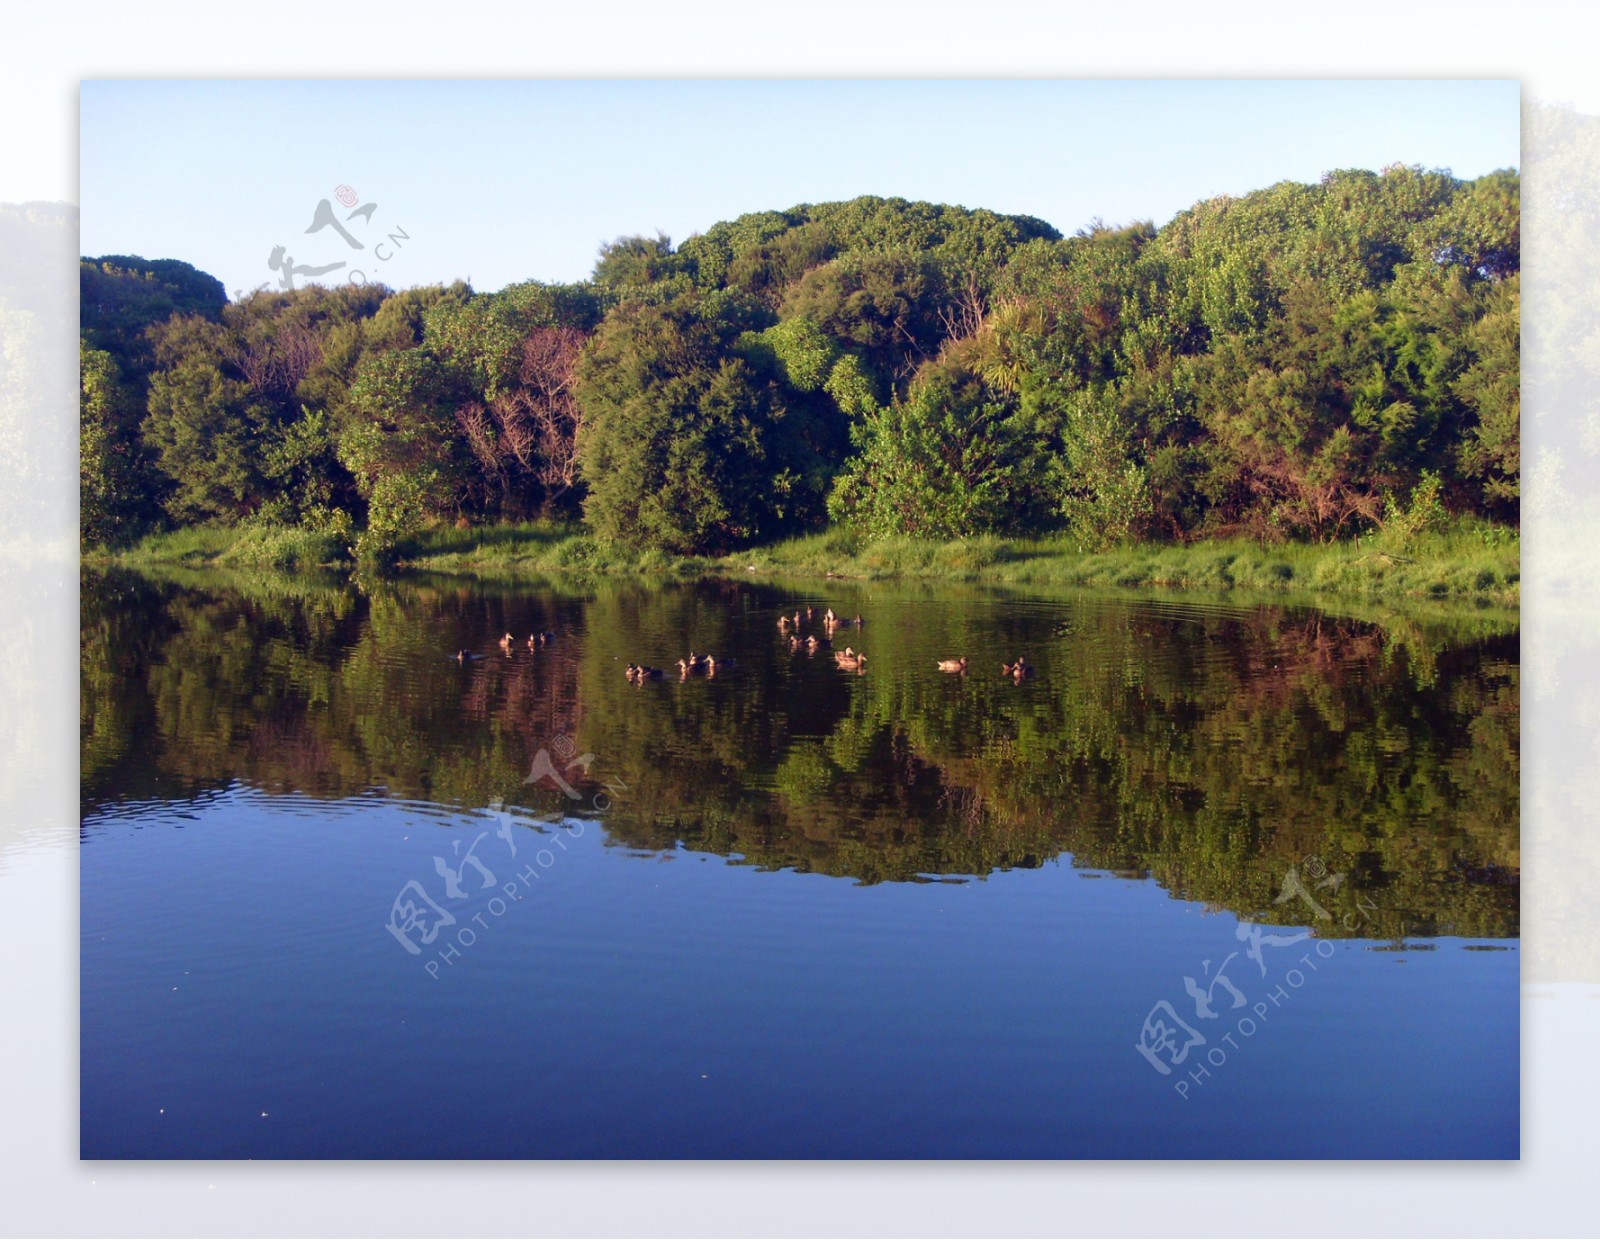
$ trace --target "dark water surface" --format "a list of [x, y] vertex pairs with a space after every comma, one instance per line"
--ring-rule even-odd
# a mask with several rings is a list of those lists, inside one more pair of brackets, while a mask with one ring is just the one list
[[[1513, 619], [1474, 613], [1336, 615], [1269, 604], [826, 583], [809, 590], [734, 582], [535, 589], [428, 580], [371, 586], [113, 575], [83, 581], [81, 1143], [85, 1158], [726, 1157], [1516, 1157], [1518, 1150], [1518, 636]], [[776, 618], [809, 605], [866, 620], [833, 640], [868, 652], [864, 674], [788, 648]], [[674, 663], [691, 649], [736, 658], [734, 671], [679, 680]], [[672, 669], [661, 682], [629, 684], [629, 660]], [[999, 673], [1019, 654], [1037, 669], [1021, 682]], [[964, 654], [968, 674], [940, 674], [934, 660]]]

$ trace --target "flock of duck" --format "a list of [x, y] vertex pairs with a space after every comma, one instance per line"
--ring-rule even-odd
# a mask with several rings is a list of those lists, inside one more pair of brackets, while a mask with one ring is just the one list
[[[1020, 656], [1013, 662], [1001, 662], [1001, 674], [1019, 682], [1034, 675], [1034, 668], [1024, 657]], [[935, 661], [938, 669], [942, 672], [965, 675], [968, 670], [968, 659], [964, 655], [957, 659], [944, 659]]]
[[[839, 617], [830, 606], [821, 615], [822, 637], [814, 631], [802, 638], [802, 629], [817, 620], [814, 608], [809, 606], [778, 617], [777, 626], [791, 654], [806, 653], [814, 656], [819, 650], [833, 647], [836, 633], [842, 628], [864, 629], [866, 621], [858, 614], [851, 618]], [[709, 654], [701, 655], [691, 650], [687, 656], [677, 661], [680, 680], [699, 674], [710, 678], [737, 668], [737, 661]], [[842, 670], [865, 674], [868, 656], [847, 645], [842, 651], [834, 650], [833, 659]], [[665, 679], [667, 672], [662, 668], [630, 662], [624, 673], [630, 682], [638, 684]], [[1034, 668], [1020, 655], [1012, 662], [1001, 662], [1001, 673], [1018, 683], [1034, 675]], [[957, 658], [935, 660], [939, 672], [962, 675], [968, 672], [968, 658], [964, 655]], [[555, 641], [555, 633], [539, 630], [528, 637], [526, 643], [529, 651], [538, 651]], [[509, 656], [516, 643], [514, 635], [508, 631], [499, 641], [500, 648]], [[464, 648], [454, 658], [463, 663], [483, 657]]]
[[[527, 637], [526, 646], [532, 652], [548, 646], [555, 641], [555, 633], [547, 631], [538, 631]], [[456, 662], [464, 663], [480, 659], [484, 657], [471, 650], [461, 649], [452, 657]], [[506, 632], [498, 644], [503, 652], [509, 656], [517, 641], [512, 633]]]
[[[803, 630], [818, 620], [815, 608], [808, 606], [778, 618], [778, 628], [792, 654], [803, 652], [809, 655], [833, 646], [836, 633], [842, 628], [863, 629], [866, 622], [861, 616], [846, 618], [835, 613], [830, 606], [820, 617], [821, 637], [815, 630], [802, 637]], [[676, 662], [681, 680], [701, 673], [709, 678], [737, 667], [736, 660], [692, 652]], [[865, 674], [868, 656], [847, 646], [833, 652], [834, 662], [840, 669]], [[664, 679], [668, 673], [662, 668], [629, 662], [625, 674], [629, 681], [638, 684]]]
[[[729, 658], [719, 658], [714, 655], [700, 655], [691, 650], [687, 656], [677, 661], [680, 679], [688, 679], [691, 675], [702, 674], [712, 679], [720, 672], [732, 671], [738, 666], [736, 660]], [[628, 680], [637, 683], [663, 679], [666, 674], [664, 669], [630, 662], [625, 673]]]
[[[800, 634], [803, 627], [813, 623], [816, 618], [814, 608], [807, 606], [791, 615], [781, 615], [777, 623], [780, 634], [785, 636], [790, 654], [797, 654], [802, 651], [813, 657], [820, 649], [833, 647], [835, 634], [842, 628], [863, 629], [866, 622], [859, 614], [850, 619], [837, 615], [830, 607], [822, 614], [821, 623], [824, 636], [820, 637], [814, 631], [802, 640]], [[867, 655], [848, 646], [843, 651], [834, 651], [835, 664], [842, 669], [864, 674], [866, 670]]]
[[[863, 629], [866, 622], [859, 614], [851, 618], [840, 617], [830, 607], [823, 613], [821, 620], [824, 636], [819, 638], [815, 632], [802, 639], [800, 630], [815, 619], [815, 611], [809, 606], [791, 615], [781, 615], [777, 622], [778, 631], [786, 638], [790, 652], [795, 655], [802, 650], [813, 656], [819, 650], [833, 645], [835, 635], [840, 628]], [[833, 658], [839, 667], [865, 674], [867, 655], [847, 646], [843, 651], [835, 651]], [[1001, 662], [1002, 674], [1019, 682], [1034, 676], [1034, 668], [1020, 655], [1012, 662]], [[968, 669], [968, 659], [964, 655], [957, 658], [936, 660], [936, 667], [942, 672], [965, 675]]]

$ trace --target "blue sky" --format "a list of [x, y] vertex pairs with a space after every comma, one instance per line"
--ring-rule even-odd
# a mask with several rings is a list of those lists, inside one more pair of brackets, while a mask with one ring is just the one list
[[[1285, 179], [1312, 180], [1331, 169], [1413, 162], [1468, 177], [1519, 164], [1519, 86], [1515, 81], [1179, 82], [908, 81], [230, 82], [84, 82], [80, 97], [82, 253], [183, 259], [219, 277], [231, 292], [279, 281], [267, 258], [281, 244], [299, 265], [345, 262], [325, 282], [361, 274], [400, 287], [466, 277], [484, 291], [523, 279], [573, 280], [590, 272], [598, 244], [617, 235], [665, 231], [676, 240], [741, 213], [872, 193], [1037, 215], [1069, 234], [1099, 216], [1109, 223], [1166, 219], [1201, 198], [1250, 191]], [[307, 236], [318, 203], [350, 186], [371, 215], [350, 220], [335, 200], [336, 218], [364, 248], [356, 252], [329, 227]]]

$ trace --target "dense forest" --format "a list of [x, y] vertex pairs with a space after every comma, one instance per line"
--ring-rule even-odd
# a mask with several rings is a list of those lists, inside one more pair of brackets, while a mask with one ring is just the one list
[[1327, 541], [1456, 512], [1515, 524], [1519, 497], [1520, 175], [1508, 170], [1469, 180], [1401, 165], [1197, 203], [1163, 226], [1093, 227], [1068, 237], [1036, 218], [875, 197], [742, 216], [682, 241], [634, 236], [603, 246], [590, 280], [569, 286], [527, 282], [485, 295], [463, 284], [402, 290], [350, 286], [254, 293], [230, 304], [219, 281], [180, 261], [108, 256], [81, 261], [81, 511], [84, 542], [112, 545], [169, 525], [268, 523], [332, 533], [360, 559], [385, 560], [430, 525], [476, 526], [543, 516], [584, 521], [599, 538], [676, 553], [717, 553], [837, 524], [864, 537], [1066, 533], [1080, 548], [1222, 536]]

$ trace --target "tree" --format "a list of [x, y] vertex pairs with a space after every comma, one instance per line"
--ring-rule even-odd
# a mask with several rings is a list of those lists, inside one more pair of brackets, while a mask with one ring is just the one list
[[1416, 248], [1435, 263], [1457, 267], [1477, 278], [1494, 281], [1506, 279], [1520, 270], [1520, 176], [1513, 170], [1498, 170], [1461, 187], [1446, 206], [1419, 228]]
[[778, 430], [790, 413], [775, 379], [732, 352], [743, 333], [764, 326], [761, 308], [726, 295], [689, 293], [658, 303], [626, 302], [611, 312], [580, 361], [576, 396], [586, 418], [577, 461], [588, 490], [584, 514], [599, 535], [637, 546], [653, 546], [681, 554], [719, 551], [768, 537], [816, 513], [819, 498], [803, 484], [809, 472], [797, 439]]
[[158, 454], [139, 429], [148, 405], [151, 372], [157, 367], [154, 339], [160, 326], [175, 316], [197, 316], [212, 323], [220, 321], [227, 299], [221, 281], [179, 260], [148, 260], [135, 256], [107, 256], [79, 261], [80, 383], [80, 535], [87, 544], [131, 538], [160, 519], [168, 481], [158, 468]]
[[637, 290], [682, 274], [683, 264], [674, 252], [670, 237], [663, 232], [652, 238], [639, 235], [620, 237], [601, 246], [591, 280], [598, 288], [616, 293]]
[[568, 285], [542, 285], [531, 282], [456, 304], [443, 304], [428, 312], [425, 336], [429, 347], [460, 374], [473, 396], [457, 409], [458, 423], [476, 465], [473, 501], [481, 510], [516, 517], [533, 511], [573, 513], [582, 494], [575, 453], [584, 415], [573, 394], [577, 357], [601, 315], [601, 301], [590, 288]]
[[127, 386], [111, 353], [90, 348], [80, 340], [80, 539], [84, 546], [106, 545], [131, 539], [151, 520], [153, 504], [138, 457], [140, 449], [137, 438], [138, 410], [135, 393]]
[[339, 461], [338, 438], [333, 416], [326, 410], [301, 406], [301, 417], [279, 426], [265, 449], [263, 472], [269, 494], [258, 513], [262, 518], [282, 524], [299, 524], [318, 531], [331, 531], [343, 535], [351, 530], [356, 503], [350, 473]]
[[144, 437], [156, 453], [158, 468], [170, 483], [163, 507], [179, 522], [213, 520], [236, 521], [256, 511], [264, 495], [263, 449], [271, 412], [255, 399], [249, 387], [224, 360], [227, 350], [224, 328], [197, 316], [175, 318], [158, 329], [155, 353], [157, 368], [151, 377]]
[[[84, 260], [83, 496], [90, 529], [108, 529], [160, 504], [173, 521], [269, 519], [339, 529], [367, 514], [366, 548], [384, 556], [427, 521], [583, 513], [602, 536], [679, 551], [721, 550], [816, 526], [828, 513], [875, 536], [906, 532], [1071, 531], [1081, 545], [1247, 532], [1261, 538], [1343, 538], [1385, 523], [1426, 480], [1441, 510], [1516, 520], [1520, 469], [1519, 332], [1520, 178], [1511, 170], [1464, 182], [1443, 171], [1395, 165], [1201, 201], [1166, 224], [1091, 225], [1070, 238], [1032, 217], [873, 196], [739, 215], [675, 246], [665, 235], [623, 237], [602, 247], [591, 281], [563, 286], [532, 281], [480, 295], [464, 284], [394, 291], [377, 286], [256, 293], [228, 305], [216, 280], [184, 264], [128, 257]], [[1582, 248], [1583, 196], [1567, 196], [1565, 246]], [[11, 333], [19, 376], [30, 351]], [[13, 418], [8, 443], [24, 443], [27, 429]]]
[[1454, 382], [1453, 390], [1473, 415], [1458, 446], [1460, 472], [1481, 486], [1477, 501], [1485, 512], [1516, 522], [1520, 492], [1520, 278], [1514, 275], [1485, 295], [1483, 312], [1466, 334], [1473, 361]]
[[1031, 444], [1012, 415], [1013, 407], [993, 393], [975, 374], [952, 360], [928, 366], [917, 378], [906, 397], [867, 414], [852, 433], [860, 452], [841, 471], [828, 502], [832, 517], [873, 540], [900, 535], [947, 539], [1004, 531], [1015, 526], [1019, 492], [1026, 492]]
[[573, 393], [577, 364], [586, 336], [571, 327], [535, 327], [520, 343], [520, 364], [513, 380], [500, 384], [498, 394], [488, 401], [471, 400], [458, 409], [458, 421], [487, 488], [502, 512], [515, 512], [536, 502], [547, 514], [569, 509], [574, 488], [580, 484], [576, 450], [584, 424], [584, 413]]
[[824, 264], [835, 256], [837, 249], [827, 228], [818, 222], [787, 230], [773, 239], [740, 254], [731, 261], [726, 272], [726, 285], [749, 293], [775, 309], [781, 306], [788, 289], [809, 271]]
[[367, 506], [367, 525], [355, 548], [359, 559], [388, 559], [429, 522], [461, 504], [468, 472], [465, 450], [457, 434], [456, 410], [467, 395], [459, 376], [425, 348], [415, 348], [373, 355], [364, 361], [349, 394], [349, 418], [338, 439], [338, 459], [354, 476]]
[[220, 280], [180, 260], [146, 260], [137, 256], [116, 255], [82, 259], [79, 266], [80, 288], [80, 324], [92, 347], [112, 353], [124, 362], [137, 356], [148, 361], [143, 339], [146, 330], [177, 315], [198, 315], [216, 322], [228, 300]]
[[850, 255], [809, 271], [783, 300], [783, 318], [807, 318], [832, 339], [856, 352], [877, 375], [884, 391], [890, 384], [907, 382], [917, 366], [936, 352], [943, 339], [941, 312], [948, 302], [939, 268], [921, 256], [910, 252]]
[[1061, 421], [1061, 452], [1051, 462], [1051, 475], [1057, 497], [1057, 509], [1079, 549], [1098, 552], [1144, 534], [1152, 514], [1151, 490], [1146, 470], [1133, 457], [1131, 438], [1120, 417], [1116, 389], [1102, 387], [1077, 390], [1067, 397]]

